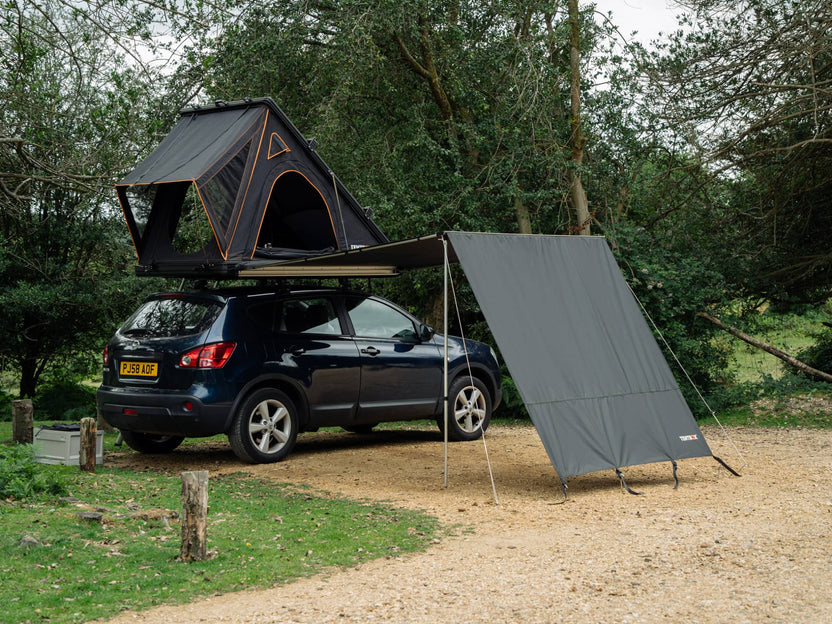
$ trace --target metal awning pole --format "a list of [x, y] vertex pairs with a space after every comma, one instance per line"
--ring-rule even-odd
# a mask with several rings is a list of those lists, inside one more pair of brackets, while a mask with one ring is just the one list
[[444, 436], [444, 487], [448, 489], [448, 414], [449, 410], [448, 401], [449, 376], [448, 365], [448, 277], [449, 272], [448, 245], [447, 239], [443, 236], [443, 253], [444, 257], [443, 270], [443, 335], [444, 339], [443, 356], [444, 385], [443, 396], [443, 416], [444, 424], [443, 428]]

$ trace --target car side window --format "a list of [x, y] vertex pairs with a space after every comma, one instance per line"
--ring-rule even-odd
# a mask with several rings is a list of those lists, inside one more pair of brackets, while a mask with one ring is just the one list
[[282, 301], [269, 301], [251, 306], [248, 310], [248, 316], [250, 320], [263, 329], [272, 333], [278, 331], [280, 323], [282, 305]]
[[399, 311], [378, 301], [370, 299], [350, 299], [347, 303], [348, 313], [354, 329], [356, 336], [374, 338], [388, 338], [408, 340], [417, 340], [417, 335], [413, 322]]
[[250, 319], [265, 330], [274, 333], [279, 332], [297, 334], [341, 335], [341, 328], [337, 313], [331, 301], [325, 298], [312, 298], [306, 299], [269, 301], [252, 306], [248, 313]]
[[279, 331], [294, 334], [309, 334], [338, 335], [342, 333], [337, 313], [331, 301], [325, 298], [312, 298], [283, 301], [280, 316]]

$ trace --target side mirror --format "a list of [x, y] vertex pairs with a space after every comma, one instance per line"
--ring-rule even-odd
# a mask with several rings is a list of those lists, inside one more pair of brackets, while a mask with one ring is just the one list
[[434, 329], [423, 324], [420, 327], [419, 339], [423, 342], [429, 341], [433, 338], [436, 333]]

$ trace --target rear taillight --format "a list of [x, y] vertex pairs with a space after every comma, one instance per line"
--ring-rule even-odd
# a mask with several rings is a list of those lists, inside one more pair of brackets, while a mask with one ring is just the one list
[[103, 352], [103, 365], [106, 366], [109, 364], [109, 346], [105, 344], [105, 348]]
[[222, 368], [230, 357], [233, 352], [236, 345], [234, 342], [223, 342], [203, 346], [199, 348], [193, 349], [181, 355], [179, 362], [180, 368], [190, 368], [211, 369]]

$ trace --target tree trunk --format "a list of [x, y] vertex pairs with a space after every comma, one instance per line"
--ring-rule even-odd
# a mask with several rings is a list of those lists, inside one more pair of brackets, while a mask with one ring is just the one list
[[514, 197], [514, 208], [518, 225], [518, 232], [522, 234], [531, 234], [532, 232], [529, 212], [527, 207], [519, 197]]
[[20, 368], [21, 376], [19, 386], [19, 394], [21, 398], [33, 398], [35, 394], [37, 382], [37, 372], [38, 368], [36, 359], [27, 357], [22, 360]]
[[591, 233], [590, 225], [591, 221], [587, 200], [581, 177], [581, 168], [584, 155], [585, 138], [582, 131], [581, 113], [580, 68], [580, 38], [578, 0], [568, 0], [568, 19], [570, 27], [570, 96], [571, 108], [570, 123], [572, 130], [570, 141], [572, 168], [567, 172], [570, 184], [570, 200], [578, 222], [574, 233], [586, 235]]
[[786, 353], [767, 343], [748, 335], [733, 327], [727, 325], [720, 320], [705, 312], [700, 312], [696, 315], [709, 321], [721, 329], [751, 345], [767, 352], [782, 360], [791, 366], [815, 378], [828, 382], [832, 382], [832, 375], [814, 368], [800, 361]]

